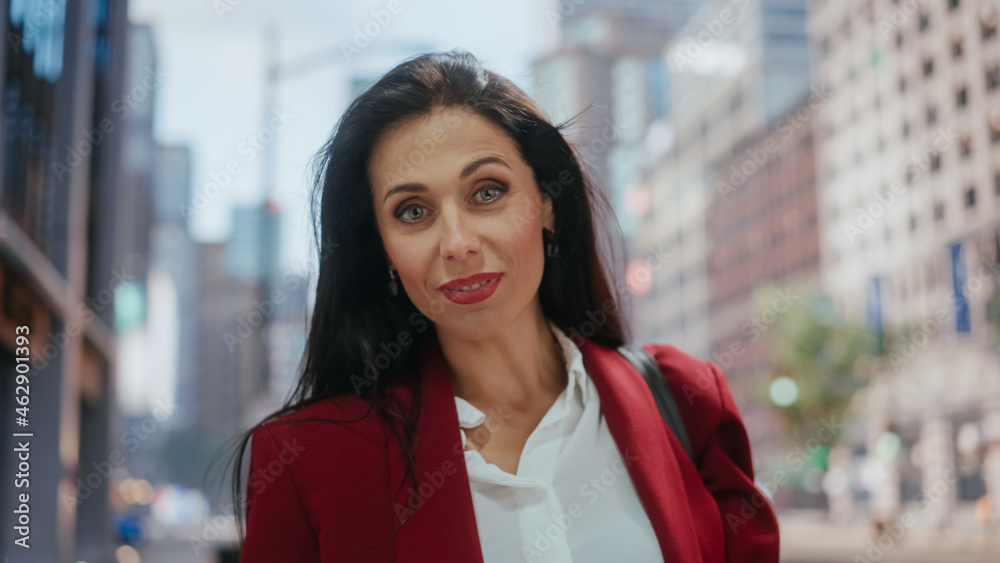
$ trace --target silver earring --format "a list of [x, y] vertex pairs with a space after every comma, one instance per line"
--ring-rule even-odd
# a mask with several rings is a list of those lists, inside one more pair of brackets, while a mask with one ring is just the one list
[[396, 280], [395, 271], [391, 266], [389, 270], [390, 276], [390, 280], [388, 287], [390, 294], [394, 296], [398, 295], [398, 284]]
[[546, 243], [546, 256], [556, 258], [559, 256], [559, 245], [553, 241], [555, 235], [554, 231], [551, 231], [543, 228], [543, 232], [546, 236], [549, 242]]

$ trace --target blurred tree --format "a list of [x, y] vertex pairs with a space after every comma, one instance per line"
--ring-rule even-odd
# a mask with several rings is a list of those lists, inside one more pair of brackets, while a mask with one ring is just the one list
[[[835, 315], [832, 300], [817, 289], [809, 287], [798, 288], [794, 294], [803, 296], [783, 311], [776, 307], [773, 297], [778, 290], [774, 285], [766, 284], [755, 289], [755, 311], [766, 321], [768, 309], [775, 309], [776, 319], [764, 335], [764, 344], [769, 352], [773, 369], [770, 380], [762, 380], [753, 392], [776, 407], [782, 416], [788, 438], [797, 444], [817, 435], [822, 428], [842, 428], [844, 413], [855, 393], [867, 383], [867, 367], [873, 358], [876, 334], [861, 325], [838, 320]], [[840, 436], [835, 436], [823, 444], [826, 449], [832, 446]]]

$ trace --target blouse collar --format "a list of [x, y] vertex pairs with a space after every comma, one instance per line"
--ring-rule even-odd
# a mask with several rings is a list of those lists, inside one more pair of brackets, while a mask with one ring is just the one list
[[[596, 397], [596, 392], [591, 389], [591, 382], [584, 366], [582, 354], [576, 344], [554, 322], [547, 320], [548, 325], [556, 339], [562, 351], [568, 376], [567, 393], [566, 401], [571, 402], [575, 399], [576, 392], [580, 394], [581, 401], [585, 407], [590, 401]], [[455, 400], [459, 421], [460, 428], [474, 428], [484, 423], [487, 415], [461, 397], [455, 396]], [[463, 449], [465, 446], [465, 437], [463, 432]]]

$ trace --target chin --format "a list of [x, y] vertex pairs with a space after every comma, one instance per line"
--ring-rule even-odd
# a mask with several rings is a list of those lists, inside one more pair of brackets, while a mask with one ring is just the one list
[[468, 339], [479, 341], [493, 337], [514, 320], [508, 316], [493, 308], [486, 308], [479, 310], [455, 314], [451, 312], [443, 314], [436, 324], [440, 327]]

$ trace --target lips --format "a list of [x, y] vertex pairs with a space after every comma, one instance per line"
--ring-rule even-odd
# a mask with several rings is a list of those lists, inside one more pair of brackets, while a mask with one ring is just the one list
[[463, 278], [456, 279], [441, 285], [438, 289], [450, 300], [459, 304], [471, 304], [485, 300], [495, 292], [504, 274], [496, 272], [486, 272]]

